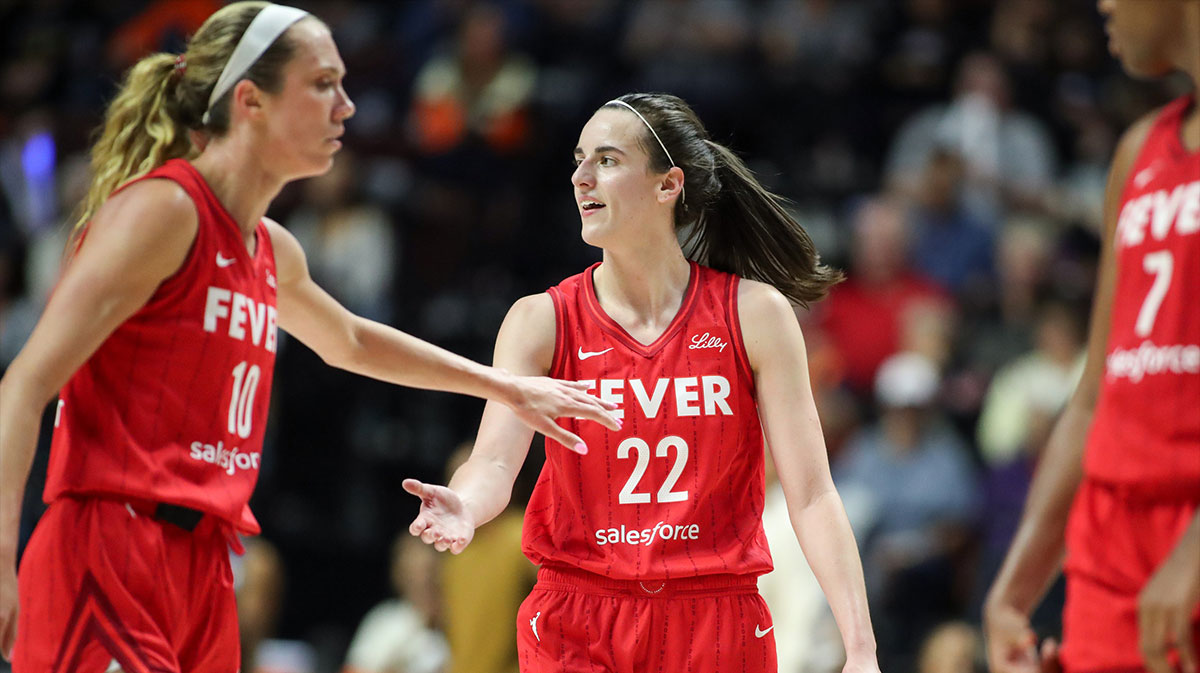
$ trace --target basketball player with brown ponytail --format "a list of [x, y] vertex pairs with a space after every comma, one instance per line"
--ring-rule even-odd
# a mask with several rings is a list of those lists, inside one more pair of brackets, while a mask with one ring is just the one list
[[[630, 94], [604, 104], [584, 126], [574, 153], [577, 167], [572, 177], [584, 241], [603, 250], [602, 261], [543, 293], [518, 300], [496, 339], [495, 363], [516, 372], [582, 381], [603, 400], [617, 402], [623, 425], [617, 432], [562, 421], [587, 440], [588, 454], [571, 453], [549, 440], [545, 465], [526, 512], [522, 549], [540, 567], [538, 583], [517, 614], [519, 662], [523, 672], [776, 671], [774, 628], [755, 579], [773, 568], [763, 529], [765, 438], [785, 492], [795, 533], [831, 604], [847, 652], [844, 673], [879, 673], [857, 547], [832, 480], [810, 385], [803, 337], [790, 303], [817, 302], [841, 276], [821, 263], [808, 235], [730, 150], [712, 141], [693, 111], [678, 97], [660, 94]], [[422, 499], [422, 510], [409, 531], [441, 550], [462, 551], [477, 528], [502, 511], [533, 435], [501, 406], [487, 405], [472, 456], [444, 488], [408, 479], [405, 488]]]

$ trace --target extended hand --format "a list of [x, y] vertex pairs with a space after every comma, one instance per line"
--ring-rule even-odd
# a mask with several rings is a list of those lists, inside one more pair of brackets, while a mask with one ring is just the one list
[[1057, 673], [1061, 670], [1058, 661], [1058, 645], [1052, 638], [1044, 642], [1039, 653], [1036, 644], [1036, 637], [1026, 616], [1015, 609], [1004, 605], [990, 606], [985, 609], [985, 636], [988, 666], [991, 673]]
[[1141, 592], [1139, 598], [1139, 643], [1147, 670], [1151, 673], [1173, 673], [1175, 669], [1170, 664], [1167, 657], [1172, 648], [1177, 650], [1183, 673], [1197, 673], [1198, 662], [1191, 622], [1191, 618], [1200, 600], [1200, 542], [1185, 534], [1171, 554], [1155, 572]]
[[521, 376], [517, 378], [517, 391], [509, 405], [522, 422], [551, 439], [581, 454], [587, 454], [587, 447], [580, 437], [556, 424], [555, 419], [564, 417], [585, 419], [597, 422], [612, 430], [619, 430], [622, 423], [609, 412], [617, 408], [616, 404], [602, 401], [587, 393], [587, 383], [564, 381], [543, 377]]
[[439, 551], [449, 550], [455, 554], [461, 553], [472, 539], [475, 527], [469, 516], [459, 495], [451, 489], [441, 486], [426, 484], [414, 479], [407, 479], [402, 482], [403, 489], [420, 498], [422, 502], [419, 514], [410, 526], [410, 533], [421, 538], [425, 543], [433, 545]]

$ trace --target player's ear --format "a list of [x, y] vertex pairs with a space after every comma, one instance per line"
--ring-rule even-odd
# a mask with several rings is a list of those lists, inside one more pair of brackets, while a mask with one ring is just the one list
[[674, 166], [669, 169], [660, 182], [657, 198], [660, 203], [665, 203], [671, 201], [681, 194], [684, 183], [684, 174], [681, 168]]

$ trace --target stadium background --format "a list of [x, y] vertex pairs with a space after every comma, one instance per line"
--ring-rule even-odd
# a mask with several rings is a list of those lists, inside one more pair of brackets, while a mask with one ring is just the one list
[[[269, 212], [301, 237], [317, 280], [350, 308], [483, 362], [510, 302], [579, 271], [599, 256], [580, 241], [569, 179], [576, 133], [597, 105], [627, 91], [668, 91], [688, 99], [717, 139], [736, 149], [811, 231], [827, 261], [848, 271], [850, 290], [799, 315], [805, 326], [831, 456], [844, 489], [872, 491], [871, 461], [847, 465], [848, 446], [879, 444], [888, 415], [880, 395], [902, 408], [930, 401], [932, 413], [918, 420], [937, 444], [961, 454], [963, 469], [922, 473], [936, 482], [904, 484], [907, 489], [957, 491], [964, 499], [896, 526], [937, 550], [937, 560], [909, 558], [902, 582], [886, 550], [864, 548], [877, 624], [895, 671], [916, 670], [921, 643], [937, 624], [978, 625], [980, 596], [1010, 535], [1045, 426], [1062, 402], [1080, 346], [1094, 279], [1104, 172], [1120, 130], [1181, 90], [1179, 80], [1147, 85], [1126, 78], [1109, 55], [1094, 2], [1071, 0], [407, 0], [400, 2], [299, 2], [330, 24], [348, 69], [346, 89], [359, 107], [331, 176], [288, 186]], [[415, 513], [415, 501], [398, 488], [404, 476], [440, 481], [452, 449], [472, 436], [482, 404], [448, 395], [400, 390], [329, 368], [292, 339], [280, 351], [264, 468], [253, 505], [283, 567], [276, 637], [305, 643], [310, 669], [336, 671], [362, 614], [388, 594], [388, 549]], [[125, 67], [152, 50], [180, 51], [183, 38], [221, 4], [212, 0], [104, 1], [0, 2], [0, 368], [8, 364], [28, 334], [52, 283], [66, 229], [87, 181], [87, 140]], [[881, 360], [899, 350], [920, 352], [939, 372], [933, 390], [874, 381]], [[28, 493], [26, 536], [36, 518], [49, 433], [45, 430]], [[1056, 629], [1051, 606], [1040, 623], [1048, 633]], [[877, 542], [872, 531], [858, 530], [864, 547]], [[907, 630], [896, 615], [921, 614]]]

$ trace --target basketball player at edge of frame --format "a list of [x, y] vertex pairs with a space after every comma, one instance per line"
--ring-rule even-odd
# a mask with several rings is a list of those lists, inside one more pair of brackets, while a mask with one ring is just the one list
[[[1195, 0], [1102, 0], [1097, 4], [1106, 21], [1110, 49], [1132, 76], [1158, 78], [1178, 69], [1189, 76], [1193, 91], [1140, 119], [1127, 130], [1116, 149], [1106, 192], [1103, 244], [1085, 368], [1081, 381], [1054, 428], [1037, 469], [1020, 525], [983, 608], [991, 673], [1032, 673], [1061, 669], [1069, 673], [1197, 673], [1200, 632], [1200, 307], [1200, 111], [1195, 96], [1200, 78], [1200, 3]], [[1062, 646], [1048, 639], [1039, 648], [1028, 618], [1061, 563], [1067, 580]]]

